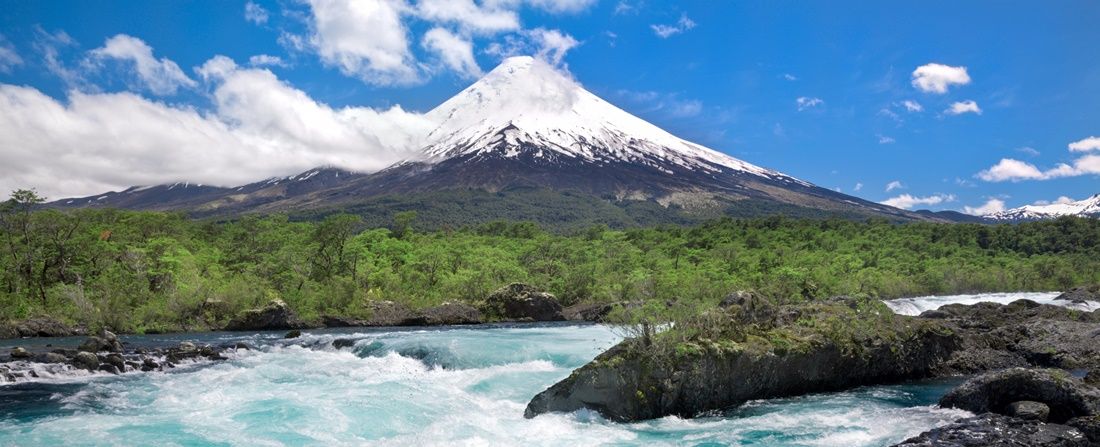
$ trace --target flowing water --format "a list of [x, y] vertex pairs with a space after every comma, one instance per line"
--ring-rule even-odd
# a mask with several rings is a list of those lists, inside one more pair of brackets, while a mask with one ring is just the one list
[[[609, 422], [589, 411], [523, 418], [523, 411], [530, 398], [621, 339], [608, 326], [555, 324], [417, 329], [369, 329], [308, 331], [302, 338], [286, 341], [277, 334], [190, 334], [123, 337], [132, 346], [167, 346], [185, 340], [216, 345], [243, 340], [257, 348], [230, 354], [230, 360], [214, 364], [190, 364], [165, 373], [131, 373], [118, 376], [81, 374], [63, 371], [41, 371], [40, 378], [0, 386], [0, 446], [107, 445], [251, 446], [256, 445], [705, 445], [797, 446], [886, 446], [967, 414], [963, 412], [936, 408], [933, 403], [958, 381], [936, 381], [861, 388], [844, 392], [754, 402], [707, 417], [688, 419], [672, 417], [631, 424]], [[915, 298], [890, 306], [906, 314], [955, 302], [996, 301], [1038, 297], [1034, 294]], [[0, 340], [0, 348], [49, 342], [56, 346], [76, 340]], [[353, 339], [354, 346], [336, 350], [331, 343], [336, 338]]]

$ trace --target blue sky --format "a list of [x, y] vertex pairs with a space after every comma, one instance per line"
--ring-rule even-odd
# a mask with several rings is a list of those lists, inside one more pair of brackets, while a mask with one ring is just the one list
[[[8, 2], [0, 11], [0, 126], [0, 187], [33, 186], [52, 196], [89, 194], [133, 184], [186, 180], [228, 184], [306, 169], [309, 164], [369, 155], [355, 167], [376, 169], [398, 155], [403, 129], [417, 126], [417, 115], [448, 98], [509, 54], [538, 53], [557, 62], [592, 92], [680, 136], [741, 158], [842, 192], [917, 209], [987, 210], [1100, 194], [1100, 122], [1099, 2], [1067, 0], [1053, 9], [1040, 2], [790, 2], [531, 0], [369, 0], [137, 2]], [[320, 146], [338, 148], [326, 153], [308, 152]]]

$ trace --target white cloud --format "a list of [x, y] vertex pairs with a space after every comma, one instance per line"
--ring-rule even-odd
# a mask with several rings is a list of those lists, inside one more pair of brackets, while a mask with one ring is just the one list
[[996, 198], [990, 198], [986, 203], [980, 206], [976, 207], [965, 206], [963, 211], [967, 214], [981, 216], [1002, 212], [1006, 209], [1004, 201]]
[[549, 12], [556, 14], [575, 13], [585, 10], [590, 6], [596, 3], [596, 0], [483, 0], [483, 5], [495, 8], [504, 8], [515, 9], [522, 5], [526, 5]]
[[258, 4], [248, 0], [245, 5], [245, 11], [244, 15], [245, 19], [258, 25], [266, 23], [269, 18], [269, 14], [267, 10]]
[[1077, 152], [1100, 151], [1100, 137], [1093, 136], [1069, 144], [1068, 149], [1072, 152]]
[[249, 64], [255, 67], [270, 66], [286, 66], [286, 64], [280, 57], [264, 54], [254, 55], [249, 58]]
[[906, 187], [899, 181], [895, 180], [890, 182], [886, 185], [885, 192], [889, 192], [896, 189], [903, 189]]
[[1031, 179], [1043, 179], [1045, 174], [1032, 164], [1017, 160], [1005, 158], [990, 168], [979, 173], [978, 177], [983, 180], [993, 182], [997, 182], [1009, 180], [1015, 181]]
[[824, 104], [824, 101], [819, 98], [813, 97], [798, 97], [796, 101], [798, 111], [803, 111], [807, 109], [816, 107]]
[[853, 189], [853, 190], [857, 192], [861, 190], [862, 189], [864, 185], [861, 183], [856, 183]]
[[477, 78], [483, 74], [474, 57], [472, 42], [456, 35], [445, 29], [436, 27], [430, 30], [423, 36], [422, 45], [437, 56], [444, 65], [457, 73], [462, 77], [469, 79]]
[[680, 18], [676, 23], [671, 25], [661, 24], [655, 24], [651, 25], [651, 28], [657, 36], [663, 39], [666, 39], [674, 35], [679, 34], [694, 28], [697, 24], [685, 14], [682, 14]]
[[554, 65], [559, 65], [567, 52], [581, 43], [574, 38], [555, 29], [546, 29], [541, 27], [529, 30], [524, 30], [513, 35], [506, 36], [503, 42], [495, 42], [486, 47], [484, 53], [502, 58], [520, 55], [534, 54], [539, 57]]
[[659, 111], [676, 118], [685, 118], [699, 115], [703, 109], [703, 103], [695, 99], [684, 99], [674, 93], [661, 93], [654, 91], [640, 91], [620, 90], [615, 93], [631, 102], [643, 106], [641, 112], [646, 113]]
[[878, 143], [881, 144], [892, 144], [896, 142], [894, 138], [887, 136], [882, 135], [878, 135]]
[[477, 5], [473, 0], [420, 0], [416, 5], [416, 12], [421, 18], [438, 23], [454, 23], [464, 30], [476, 33], [489, 34], [520, 29], [520, 23], [519, 18], [516, 11]]
[[945, 114], [952, 115], [959, 115], [967, 113], [973, 113], [981, 115], [982, 111], [976, 102], [971, 100], [966, 100], [959, 102], [954, 102], [949, 108], [944, 111]]
[[83, 87], [85, 83], [82, 75], [76, 70], [69, 68], [62, 60], [61, 54], [62, 50], [76, 47], [76, 42], [65, 31], [59, 31], [55, 33], [50, 33], [37, 26], [35, 30], [34, 48], [42, 55], [44, 64], [48, 72], [56, 76], [69, 88], [76, 88]]
[[1075, 200], [1069, 197], [1065, 196], [1060, 196], [1053, 202], [1045, 200], [1039, 200], [1033, 203], [1033, 205], [1043, 206], [1052, 204], [1069, 204], [1075, 202]]
[[[1086, 175], [1100, 175], [1100, 154], [1090, 154], [1081, 155], [1070, 163], [1061, 163], [1050, 169], [1042, 170], [1032, 164], [1019, 160], [1007, 158], [1001, 160], [995, 165], [975, 175], [982, 180], [993, 182], [1010, 181], [1016, 182], [1027, 180], [1045, 180]], [[1085, 152], [1095, 150], [1100, 150], [1100, 147], [1093, 147], [1100, 144], [1100, 138], [1091, 137], [1068, 144], [1069, 152]]]
[[383, 111], [360, 107], [332, 108], [279, 80], [269, 70], [240, 68], [230, 59], [218, 56], [197, 70], [213, 88], [214, 109], [208, 112], [146, 99], [132, 93], [93, 94], [73, 90], [63, 102], [52, 98], [33, 88], [0, 84], [0, 192], [30, 186], [51, 197], [84, 195], [131, 186], [187, 181], [229, 186], [278, 175], [288, 175], [326, 164], [361, 171], [376, 170], [410, 156], [420, 144], [420, 138], [431, 127], [423, 116], [394, 107]]
[[903, 209], [910, 209], [918, 205], [936, 205], [942, 203], [955, 201], [955, 195], [938, 194], [925, 197], [918, 197], [907, 194], [903, 194], [886, 200], [879, 203], [890, 206]]
[[629, 3], [624, 0], [620, 0], [616, 5], [613, 10], [613, 15], [622, 15], [635, 12], [637, 11], [637, 7]]
[[14, 67], [18, 66], [23, 64], [23, 60], [12, 45], [8, 42], [6, 40], [2, 34], [0, 34], [0, 73], [10, 73]]
[[783, 77], [784, 79], [790, 81], [797, 81], [798, 79], [797, 77], [791, 74], [787, 73], [783, 75]]
[[109, 59], [132, 62], [137, 75], [147, 89], [156, 95], [172, 95], [181, 87], [192, 87], [196, 85], [195, 81], [186, 76], [176, 63], [166, 58], [156, 59], [153, 55], [152, 48], [140, 39], [124, 34], [120, 34], [108, 39], [102, 47], [93, 50], [89, 53], [92, 58], [98, 61]]
[[907, 111], [912, 113], [915, 112], [919, 112], [923, 111], [923, 106], [919, 103], [915, 101], [911, 100], [904, 100], [901, 104]]
[[930, 63], [919, 67], [912, 74], [912, 85], [922, 92], [931, 93], [942, 94], [946, 93], [949, 87], [953, 85], [965, 85], [970, 83], [971, 79], [967, 72], [967, 68], [962, 66], [956, 67], [935, 63]]
[[358, 78], [367, 83], [378, 85], [406, 85], [420, 82], [421, 78], [409, 46], [408, 30], [402, 20], [402, 14], [408, 12], [408, 5], [402, 0], [308, 0], [311, 8], [309, 42], [326, 65], [337, 67], [343, 74]]

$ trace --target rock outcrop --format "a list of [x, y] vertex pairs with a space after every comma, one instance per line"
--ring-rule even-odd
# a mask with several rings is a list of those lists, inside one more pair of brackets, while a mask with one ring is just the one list
[[615, 308], [618, 305], [614, 303], [580, 303], [563, 309], [562, 314], [565, 319], [571, 321], [605, 322], [607, 317]]
[[67, 325], [56, 319], [49, 317], [36, 317], [24, 320], [11, 322], [5, 324], [0, 323], [0, 338], [39, 337], [63, 337], [79, 335], [83, 335], [85, 332], [83, 328], [74, 328]]
[[275, 299], [264, 307], [245, 311], [232, 319], [225, 329], [231, 331], [253, 331], [303, 329], [308, 328], [307, 324], [300, 320], [295, 312], [290, 309], [286, 303], [281, 300]]
[[1100, 320], [1100, 313], [1090, 312], [1043, 304], [1028, 300], [1019, 300], [1009, 304], [981, 303], [969, 306], [957, 304], [944, 306], [937, 310], [925, 312], [920, 317], [944, 322], [958, 332], [964, 345], [950, 359], [938, 368], [940, 374], [972, 374], [1003, 368], [1035, 366], [1068, 369], [1100, 369], [1100, 343], [1095, 342], [1100, 334], [1097, 324]]
[[485, 305], [485, 313], [492, 317], [504, 320], [521, 321], [561, 321], [566, 319], [562, 313], [562, 307], [554, 295], [547, 293], [527, 284], [519, 283], [512, 283], [495, 291], [486, 298]]
[[479, 324], [484, 322], [484, 318], [481, 312], [477, 309], [471, 306], [460, 303], [446, 302], [440, 305], [428, 308], [423, 311], [423, 316], [427, 325], [460, 325]]
[[[659, 335], [654, 337], [654, 346], [644, 346], [641, 339], [631, 339], [619, 344], [532, 399], [524, 413], [527, 418], [547, 412], [569, 412], [584, 408], [592, 409], [615, 421], [632, 421], [674, 415], [690, 418], [704, 412], [729, 408], [750, 400], [838, 390], [856, 386], [925, 377], [957, 347], [958, 341], [952, 332], [939, 323], [915, 318], [880, 314], [877, 308], [858, 311], [842, 305], [813, 307], [776, 307], [765, 312], [783, 317], [774, 320], [775, 327], [765, 331], [722, 339], [680, 341], [670, 345]], [[745, 314], [738, 313], [738, 304], [725, 309], [743, 318], [754, 319], [765, 313], [762, 303]], [[743, 326], [731, 323], [732, 332]], [[864, 328], [855, 329], [857, 319]]]
[[1015, 418], [991, 413], [987, 413], [974, 417], [962, 419], [948, 425], [931, 430], [915, 437], [894, 445], [893, 447], [1080, 447], [1096, 446], [1080, 430], [1064, 425], [1043, 423], [1038, 421]]
[[1048, 415], [1044, 420], [1054, 423], [1064, 423], [1073, 418], [1100, 415], [1100, 390], [1072, 376], [1066, 371], [1051, 369], [1012, 368], [1005, 370], [990, 372], [973, 378], [946, 394], [939, 402], [942, 407], [957, 408], [980, 414], [988, 412], [1019, 417], [1021, 407], [1027, 406], [1022, 402], [1039, 403], [1046, 406]]
[[1095, 285], [1077, 287], [1063, 293], [1054, 299], [1058, 300], [1079, 301], [1100, 301], [1100, 284], [1093, 284]]

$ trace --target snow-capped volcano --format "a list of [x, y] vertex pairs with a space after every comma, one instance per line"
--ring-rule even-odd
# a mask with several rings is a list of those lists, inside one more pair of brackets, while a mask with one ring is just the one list
[[989, 219], [1004, 221], [1020, 221], [1050, 219], [1062, 216], [1100, 217], [1100, 193], [1082, 200], [1044, 205], [1028, 205], [983, 216]]
[[477, 82], [429, 112], [428, 117], [439, 124], [428, 136], [429, 145], [424, 149], [430, 161], [460, 156], [477, 156], [518, 157], [526, 150], [532, 150], [530, 157], [549, 161], [566, 160], [601, 164], [611, 162], [637, 163], [657, 168], [673, 165], [702, 172], [720, 173], [733, 171], [753, 174], [771, 179], [805, 183], [784, 174], [757, 166], [679, 138], [607, 102], [581, 87], [577, 82], [542, 60], [527, 56], [509, 58]]
[[566, 74], [538, 58], [515, 56], [426, 114], [434, 127], [425, 137], [421, 156], [373, 173], [352, 173], [335, 169], [313, 169], [295, 176], [231, 188], [182, 189], [165, 187], [135, 189], [54, 204], [61, 207], [108, 206], [142, 209], [180, 209], [203, 215], [230, 215], [251, 212], [321, 212], [341, 209], [384, 221], [393, 210], [416, 209], [442, 226], [505, 219], [530, 220], [560, 227], [593, 224], [629, 225], [690, 222], [709, 217], [782, 214], [808, 216], [883, 217], [894, 220], [941, 220], [937, 217], [900, 210], [822, 188], [773, 170], [763, 168], [677, 137], [595, 96]]

